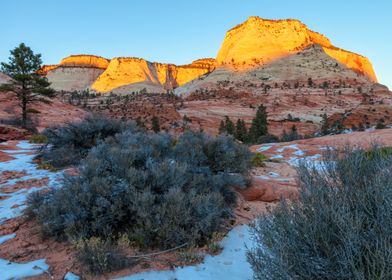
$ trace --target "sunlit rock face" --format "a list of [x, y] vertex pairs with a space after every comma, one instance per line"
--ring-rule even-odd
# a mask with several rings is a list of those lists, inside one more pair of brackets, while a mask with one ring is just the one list
[[360, 73], [369, 77], [372, 81], [377, 82], [377, 78], [372, 65], [368, 58], [362, 56], [345, 50], [333, 47], [329, 48], [323, 47], [324, 51], [330, 56], [348, 67], [356, 72]]
[[59, 66], [47, 72], [46, 76], [51, 85], [52, 88], [58, 91], [81, 91], [89, 89], [96, 80], [104, 71], [103, 69], [91, 67], [69, 67]]
[[106, 69], [92, 85], [92, 89], [99, 92], [105, 92], [116, 91], [121, 93], [124, 91], [138, 91], [145, 88], [146, 92], [164, 92], [186, 83], [214, 69], [215, 63], [215, 59], [204, 59], [198, 60], [188, 65], [177, 66], [173, 64], [165, 64], [147, 61], [140, 58], [113, 58]]
[[109, 60], [105, 58], [97, 56], [89, 55], [72, 55], [70, 56], [65, 58], [61, 60], [60, 65], [60, 66], [77, 67], [87, 67], [105, 69], [107, 68], [109, 64]]
[[54, 65], [43, 65], [38, 71], [39, 74], [44, 74], [45, 76], [48, 72], [53, 70], [57, 68], [58, 67], [60, 66], [56, 64]]
[[125, 57], [127, 58], [114, 58], [110, 60], [101, 57], [89, 55], [72, 55], [61, 60], [58, 65], [44, 65], [38, 72], [46, 75], [54, 89], [68, 91], [91, 89], [101, 93], [112, 92], [122, 93], [135, 92], [145, 90], [148, 92], [165, 92], [184, 84], [205, 74], [212, 71], [215, 66], [215, 59], [209, 58], [196, 60], [190, 64], [177, 66], [173, 64], [167, 64], [152, 62], [139, 58]]
[[176, 67], [174, 76], [178, 87], [207, 73], [213, 70], [215, 67], [216, 62], [215, 59], [209, 58], [205, 59], [200, 59], [192, 62], [191, 64], [179, 66]]
[[[141, 91], [152, 92], [166, 92], [175, 88], [177, 92], [189, 92], [190, 88], [195, 90], [201, 87], [209, 87], [218, 81], [229, 80], [249, 80], [259, 76], [270, 81], [315, 79], [320, 80], [324, 79], [333, 80], [346, 78], [364, 80], [371, 82], [378, 82], [370, 61], [365, 57], [333, 46], [329, 39], [319, 33], [309, 30], [306, 25], [297, 20], [269, 20], [251, 16], [247, 21], [233, 28], [227, 32], [216, 59], [209, 58], [196, 60], [190, 64], [177, 66], [178, 65], [150, 62], [144, 59], [131, 57], [107, 59], [98, 56], [86, 55], [73, 55], [65, 58], [57, 65], [50, 65], [42, 67], [39, 72], [46, 74], [54, 89], [68, 91], [90, 89], [103, 93], [111, 92], [124, 94]], [[201, 77], [209, 72], [208, 77]]]
[[239, 71], [248, 69], [269, 63], [296, 53], [312, 45], [316, 44], [321, 45], [326, 53], [333, 58], [356, 72], [361, 73], [367, 76], [373, 81], [377, 81], [373, 68], [368, 59], [362, 56], [334, 47], [331, 43], [328, 38], [318, 33], [309, 30], [306, 25], [297, 20], [268, 20], [257, 17], [250, 17], [248, 20], [228, 31], [217, 56], [217, 65], [229, 67]]
[[88, 55], [72, 55], [61, 60], [61, 62], [57, 65], [44, 65], [38, 72], [41, 74], [45, 74], [51, 84], [52, 88], [59, 91], [79, 91], [89, 89], [95, 81], [103, 72], [108, 66], [109, 60], [98, 56]]

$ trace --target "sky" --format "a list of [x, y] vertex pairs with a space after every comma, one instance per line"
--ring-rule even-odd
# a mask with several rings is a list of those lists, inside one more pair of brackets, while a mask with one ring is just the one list
[[227, 30], [244, 21], [250, 16], [258, 16], [270, 19], [284, 19], [288, 18], [299, 19], [311, 29], [327, 36], [337, 46], [364, 55], [371, 60], [379, 81], [392, 89], [392, 0], [331, 0], [327, 1], [307, 0], [193, 0], [127, 0], [0, 0], [0, 61], [7, 61], [10, 50], [23, 41], [36, 52], [42, 54], [44, 64], [56, 64], [63, 58], [72, 54], [93, 54], [108, 58], [125, 56], [144, 58], [148, 60], [166, 63], [185, 64], [197, 59], [216, 56]]

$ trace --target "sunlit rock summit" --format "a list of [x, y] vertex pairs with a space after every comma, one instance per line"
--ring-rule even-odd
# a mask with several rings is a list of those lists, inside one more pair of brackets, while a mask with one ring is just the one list
[[257, 17], [250, 17], [248, 20], [228, 31], [217, 56], [217, 63], [220, 65], [230, 65], [242, 70], [269, 63], [296, 53], [316, 44], [321, 46], [325, 53], [351, 69], [367, 76], [373, 81], [377, 81], [373, 68], [369, 60], [365, 57], [333, 46], [328, 38], [318, 33], [308, 29], [306, 25], [297, 20], [268, 20]]
[[186, 65], [179, 65], [151, 62], [141, 58], [125, 57], [109, 59], [88, 55], [75, 55], [65, 58], [57, 65], [44, 66], [41, 71], [46, 74], [54, 89], [67, 91], [88, 89], [103, 93], [113, 92], [123, 94], [142, 91], [147, 92], [165, 92], [174, 89], [177, 94], [188, 94], [200, 88], [210, 87], [219, 81], [228, 80], [248, 80], [254, 78], [272, 81], [286, 81], [305, 80], [311, 78], [315, 80], [331, 80], [357, 79], [365, 83], [376, 83], [377, 79], [371, 63], [366, 57], [335, 47], [328, 38], [307, 28], [305, 24], [297, 20], [290, 19], [284, 20], [270, 20], [252, 16], [244, 22], [229, 30], [226, 35], [216, 58], [200, 59]]

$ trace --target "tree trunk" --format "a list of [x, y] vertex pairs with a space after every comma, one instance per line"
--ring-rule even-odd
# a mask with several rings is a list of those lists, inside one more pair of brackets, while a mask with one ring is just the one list
[[27, 98], [24, 93], [22, 100], [22, 125], [25, 129], [27, 126]]

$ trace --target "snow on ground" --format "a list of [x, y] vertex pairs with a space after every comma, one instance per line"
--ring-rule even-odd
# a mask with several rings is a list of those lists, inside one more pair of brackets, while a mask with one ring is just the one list
[[[55, 187], [59, 185], [59, 180], [62, 174], [61, 172], [49, 172], [51, 171], [37, 169], [37, 165], [32, 162], [35, 155], [34, 152], [37, 146], [30, 144], [26, 141], [20, 141], [17, 145], [18, 149], [12, 150], [1, 150], [6, 153], [7, 153], [14, 158], [5, 162], [0, 162], [0, 173], [4, 171], [13, 171], [20, 172], [25, 171], [27, 175], [16, 179], [12, 179], [0, 184], [0, 196], [3, 197], [0, 204], [0, 224], [9, 219], [15, 218], [21, 215], [24, 208], [27, 196], [32, 192], [47, 187]], [[21, 279], [25, 277], [40, 275], [49, 269], [44, 259], [37, 260], [22, 264], [14, 263], [4, 259], [0, 259], [0, 279]], [[48, 182], [47, 186], [38, 188], [33, 186], [27, 189], [23, 188], [14, 192], [2, 192], [3, 187], [15, 184], [19, 181], [24, 181], [34, 179], [40, 180], [40, 179], [48, 178]], [[15, 234], [11, 234], [0, 237], [0, 244], [15, 237]]]
[[268, 146], [263, 146], [257, 149], [258, 152], [264, 152], [268, 150], [274, 146], [272, 145], [266, 145]]
[[4, 259], [0, 259], [0, 273], [1, 279], [8, 280], [15, 279], [21, 279], [27, 277], [40, 275], [49, 269], [48, 265], [46, 264], [44, 259], [42, 259], [26, 263], [21, 264], [10, 262]]
[[16, 234], [14, 233], [6, 235], [3, 236], [0, 236], [0, 244], [1, 244], [11, 239], [16, 237]]
[[[320, 160], [322, 156], [319, 154], [308, 155], [306, 149], [302, 150], [302, 149], [298, 147], [298, 144], [289, 144], [276, 149], [274, 154], [269, 159], [278, 159], [286, 162], [292, 166], [297, 167], [301, 161], [313, 166], [317, 169], [322, 168], [322, 163]], [[289, 158], [285, 158], [283, 152], [288, 149], [295, 150]], [[265, 151], [269, 150], [272, 146], [266, 145], [268, 146], [263, 146], [257, 149], [257, 151]], [[316, 147], [321, 151], [326, 150], [329, 148], [319, 146], [321, 147]], [[275, 176], [271, 174], [268, 175], [271, 177], [277, 177], [280, 175]]]
[[174, 280], [217, 280], [221, 279], [226, 280], [251, 279], [252, 275], [252, 270], [249, 263], [246, 260], [246, 246], [251, 248], [252, 244], [249, 231], [249, 227], [245, 225], [241, 225], [236, 227], [228, 233], [227, 237], [223, 239], [221, 244], [224, 249], [221, 254], [214, 256], [206, 256], [203, 263], [197, 265], [181, 267], [168, 271], [155, 271], [140, 273], [116, 279], [120, 280]]
[[69, 272], [64, 276], [64, 280], [79, 280], [80, 278], [80, 277], [72, 273], [73, 272]]
[[297, 144], [292, 144], [290, 145], [284, 146], [276, 150], [279, 153], [283, 153], [285, 149], [293, 149], [298, 151], [299, 149]]
[[38, 180], [48, 178], [48, 185], [45, 187], [54, 187], [59, 185], [59, 178], [61, 178], [61, 172], [52, 172], [45, 170], [37, 169], [37, 165], [32, 162], [35, 155], [33, 152], [37, 146], [30, 144], [26, 141], [20, 141], [16, 146], [21, 150], [1, 150], [15, 158], [5, 162], [0, 162], [0, 173], [4, 171], [13, 171], [20, 172], [25, 171], [27, 175], [16, 179], [12, 179], [0, 184], [0, 196], [6, 198], [1, 201], [0, 208], [0, 224], [9, 219], [17, 217], [21, 215], [23, 210], [25, 207], [25, 202], [28, 195], [32, 192], [41, 189], [33, 186], [28, 189], [21, 189], [15, 192], [11, 193], [2, 192], [1, 189], [6, 186], [12, 185], [20, 181], [24, 181], [34, 179]]

